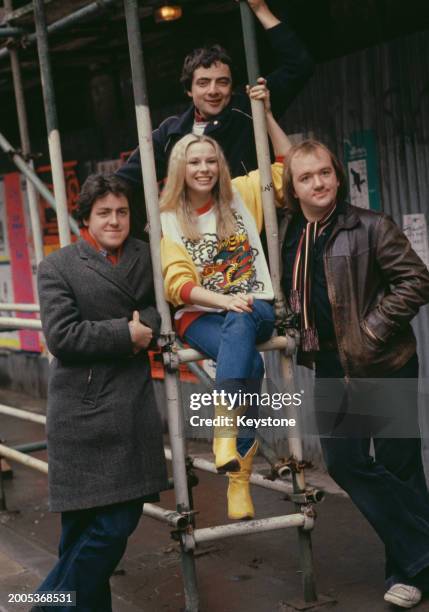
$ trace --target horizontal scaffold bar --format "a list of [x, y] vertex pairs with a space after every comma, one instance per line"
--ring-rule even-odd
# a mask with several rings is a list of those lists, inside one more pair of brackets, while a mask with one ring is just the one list
[[28, 454], [39, 451], [46, 450], [47, 446], [46, 440], [42, 440], [44, 441], [33, 442], [21, 444], [13, 447], [13, 449], [19, 452]]
[[26, 454], [15, 450], [4, 445], [0, 444], [0, 457], [3, 457], [9, 460], [14, 461], [21, 464], [46, 474], [48, 473], [48, 463], [44, 461], [37, 459]]
[[[285, 351], [288, 356], [294, 354], [296, 347], [295, 339], [289, 336], [277, 336], [264, 343], [257, 346], [258, 351], [264, 352], [267, 351], [280, 350]], [[203, 354], [194, 349], [178, 349], [177, 353], [180, 362], [183, 363], [207, 359]]]
[[247, 535], [292, 527], [301, 527], [305, 530], [311, 530], [314, 525], [314, 519], [310, 516], [300, 513], [287, 515], [279, 516], [233, 524], [229, 524], [199, 529], [194, 530], [193, 535], [196, 544], [242, 535]]
[[21, 28], [9, 27], [0, 27], [0, 38], [4, 38], [15, 37], [21, 36], [25, 34], [25, 30]]
[[182, 529], [186, 527], [188, 523], [188, 517], [179, 513], [175, 511], [165, 509], [159, 506], [149, 503], [144, 503], [143, 510], [143, 514], [147, 516], [162, 522], [166, 523], [172, 527], [178, 529]]
[[41, 307], [37, 304], [32, 304], [10, 303], [0, 303], [0, 311], [26, 312], [39, 312]]
[[41, 331], [42, 329], [41, 321], [37, 319], [28, 319], [12, 317], [0, 317], [0, 332], [2, 328], [3, 329], [11, 330], [18, 329], [23, 329], [36, 330]]
[[0, 404], [0, 414], [11, 416], [24, 420], [33, 422], [41, 424], [46, 424], [46, 415], [39, 414], [26, 410], [12, 407], [6, 405]]

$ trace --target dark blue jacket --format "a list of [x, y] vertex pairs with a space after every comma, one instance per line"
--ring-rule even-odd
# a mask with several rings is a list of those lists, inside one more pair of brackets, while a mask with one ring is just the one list
[[[271, 93], [271, 102], [273, 113], [277, 118], [282, 114], [301, 90], [313, 72], [314, 64], [303, 44], [291, 29], [284, 22], [266, 31], [270, 44], [278, 63], [279, 67], [267, 77], [268, 87]], [[243, 175], [257, 167], [257, 162], [249, 97], [244, 93], [234, 93], [227, 107], [207, 125], [205, 133], [216, 139], [223, 149], [230, 167], [232, 177]], [[166, 177], [168, 159], [174, 144], [183, 136], [192, 132], [195, 108], [192, 104], [182, 115], [167, 117], [153, 133], [153, 141], [157, 175], [159, 182]], [[142, 180], [139, 149], [136, 149], [125, 165], [117, 171], [117, 175], [136, 187], [141, 186]]]

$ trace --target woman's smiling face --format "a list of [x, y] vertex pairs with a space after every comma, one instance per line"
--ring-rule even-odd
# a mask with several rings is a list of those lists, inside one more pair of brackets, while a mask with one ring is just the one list
[[216, 152], [212, 144], [208, 142], [194, 142], [188, 148], [186, 154], [186, 165], [185, 178], [188, 194], [191, 200], [193, 195], [200, 201], [205, 195], [208, 200], [219, 178], [219, 165]]

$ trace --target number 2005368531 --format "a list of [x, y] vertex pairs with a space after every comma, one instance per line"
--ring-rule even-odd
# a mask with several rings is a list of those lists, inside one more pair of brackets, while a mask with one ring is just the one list
[[44, 606], [60, 606], [65, 604], [69, 606], [76, 606], [76, 591], [58, 591], [60, 592], [42, 591], [44, 592], [28, 593], [24, 592], [20, 593], [8, 593], [8, 603], [23, 604], [31, 604]]

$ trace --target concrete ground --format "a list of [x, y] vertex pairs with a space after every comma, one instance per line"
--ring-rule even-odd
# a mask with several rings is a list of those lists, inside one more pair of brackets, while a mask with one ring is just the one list
[[[299, 608], [302, 591], [296, 529], [278, 531], [218, 541], [200, 548], [196, 556], [201, 612], [290, 612]], [[313, 535], [314, 565], [318, 591], [336, 602], [312, 610], [330, 609], [341, 612], [392, 612], [398, 609], [383, 602], [383, 547], [375, 534], [350, 501], [325, 475], [310, 470], [307, 477], [312, 484], [325, 486], [329, 491], [324, 502], [317, 507], [318, 516]], [[13, 464], [14, 478], [5, 482], [6, 501], [8, 510], [0, 513], [0, 612], [28, 610], [30, 606], [8, 603], [8, 593], [32, 593], [54, 562], [59, 535], [59, 516], [48, 513], [46, 475]], [[112, 580], [115, 612], [172, 612], [184, 609], [179, 549], [170, 536], [170, 528], [145, 516], [130, 540], [126, 554]], [[226, 478], [198, 471], [200, 483], [194, 491], [195, 507], [198, 511], [198, 528], [228, 522], [225, 506]], [[0, 415], [0, 436], [8, 446], [43, 439], [43, 427]], [[258, 518], [293, 512], [291, 504], [282, 500], [281, 494], [254, 486], [252, 491]], [[0, 393], [0, 402], [40, 411], [41, 403], [15, 393]], [[174, 509], [173, 492], [162, 493], [161, 506]], [[208, 451], [207, 444], [193, 444], [193, 450], [203, 455]], [[429, 612], [429, 601], [425, 600], [415, 609], [419, 612]], [[32, 454], [46, 460], [45, 452]]]

